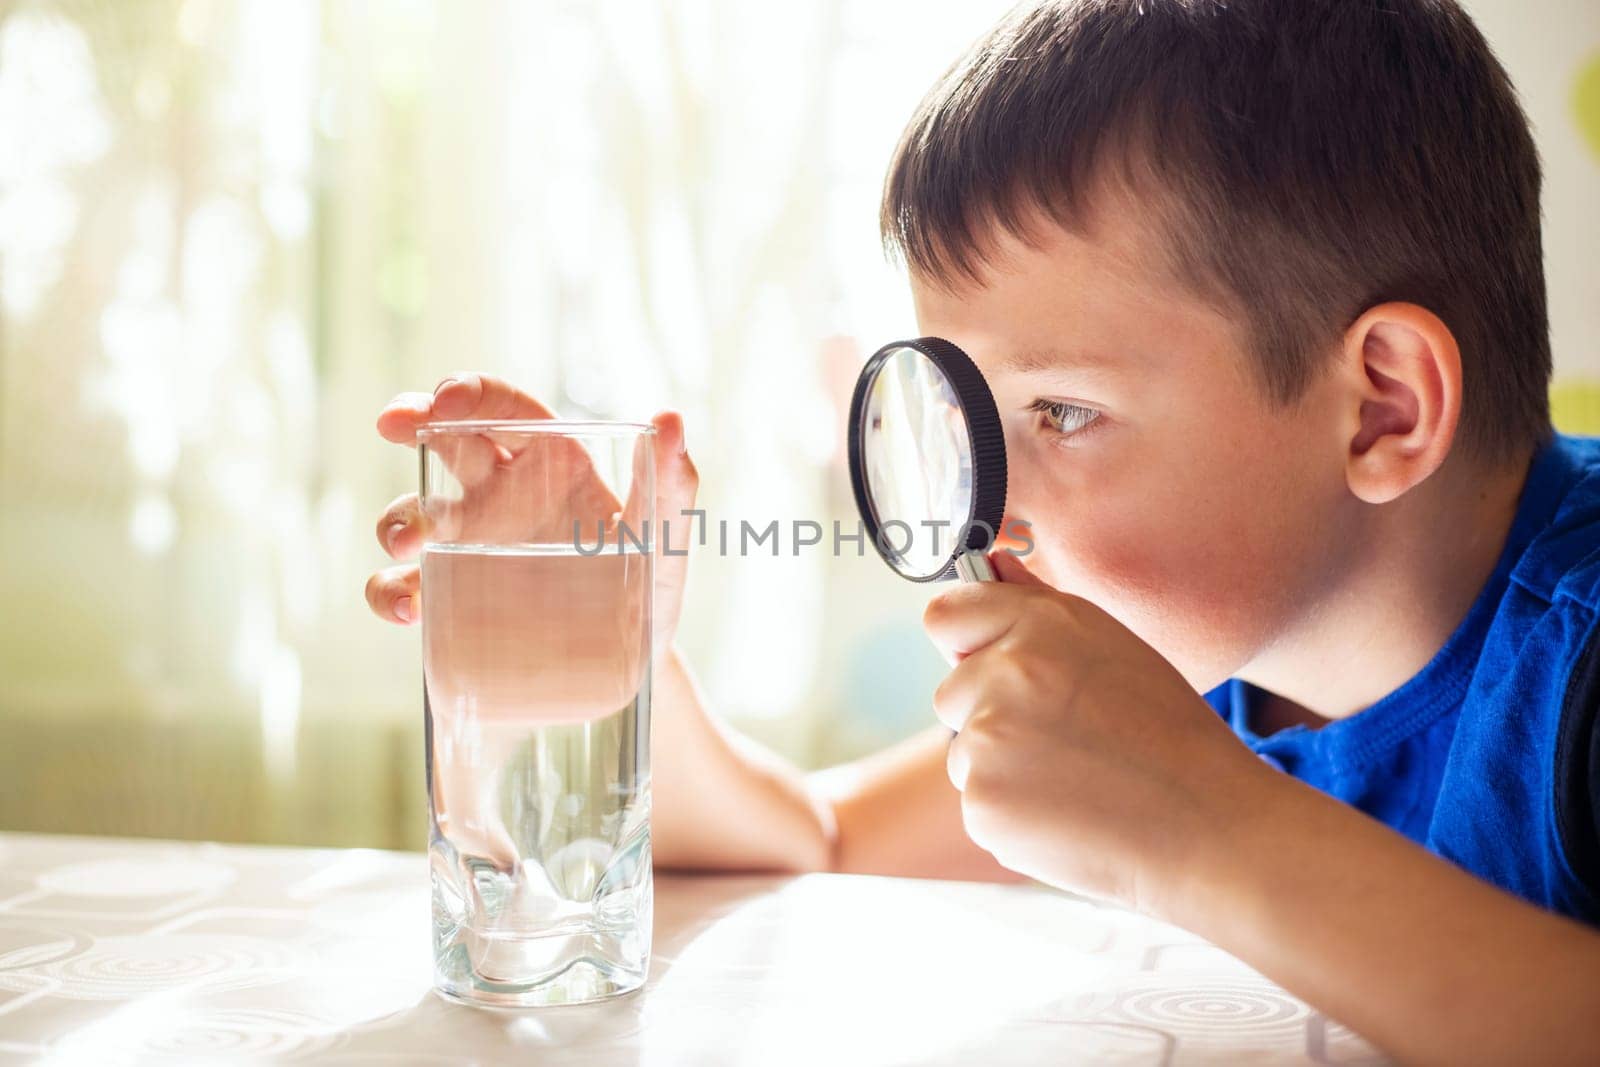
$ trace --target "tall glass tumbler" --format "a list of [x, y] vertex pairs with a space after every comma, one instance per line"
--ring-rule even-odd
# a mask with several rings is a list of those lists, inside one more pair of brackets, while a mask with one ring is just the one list
[[517, 1007], [582, 1002], [629, 992], [643, 985], [648, 967], [652, 919], [649, 740], [654, 503], [653, 428], [645, 424], [535, 420], [431, 423], [418, 431], [424, 540], [420, 594], [423, 648], [435, 988], [448, 998], [483, 1005]]

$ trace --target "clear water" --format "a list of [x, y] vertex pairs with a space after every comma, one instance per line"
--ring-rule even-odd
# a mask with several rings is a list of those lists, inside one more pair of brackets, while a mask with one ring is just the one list
[[435, 983], [444, 994], [481, 1004], [520, 1006], [581, 1002], [625, 992], [642, 985], [648, 966], [652, 912], [648, 746], [649, 674], [648, 557], [635, 552], [583, 557], [567, 546], [512, 549], [429, 545], [422, 558], [422, 594]]

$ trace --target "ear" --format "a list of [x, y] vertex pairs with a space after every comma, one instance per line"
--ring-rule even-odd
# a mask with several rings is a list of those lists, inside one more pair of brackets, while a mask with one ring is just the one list
[[1452, 446], [1460, 414], [1462, 381], [1459, 349], [1453, 334], [1435, 314], [1412, 303], [1387, 303], [1370, 308], [1347, 331], [1342, 341], [1343, 362], [1351, 371], [1354, 407], [1347, 463], [1347, 483], [1356, 497], [1373, 504], [1391, 502], [1433, 474], [1442, 465]]

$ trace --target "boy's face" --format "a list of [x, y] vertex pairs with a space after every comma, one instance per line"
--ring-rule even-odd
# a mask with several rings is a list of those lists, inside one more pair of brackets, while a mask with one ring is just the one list
[[1139, 222], [1137, 204], [1106, 197], [1089, 232], [1081, 236], [1041, 223], [1036, 248], [1004, 235], [980, 281], [949, 292], [913, 276], [913, 294], [921, 333], [950, 339], [974, 358], [992, 390], [1005, 428], [1008, 464], [1007, 520], [1028, 520], [1035, 548], [1024, 560], [1037, 576], [1059, 589], [1092, 600], [1157, 649], [1201, 691], [1219, 683], [1268, 650], [1268, 641], [1292, 635], [1297, 620], [1331, 588], [1356, 548], [1347, 521], [1359, 503], [1346, 487], [1344, 462], [1354, 418], [1337, 399], [1337, 375], [1323, 374], [1297, 404], [1278, 410], [1255, 378], [1244, 325], [1184, 290], [1165, 269], [1158, 234]]

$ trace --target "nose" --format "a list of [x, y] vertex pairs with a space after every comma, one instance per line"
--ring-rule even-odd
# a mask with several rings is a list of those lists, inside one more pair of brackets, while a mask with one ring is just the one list
[[1030, 547], [1029, 539], [1018, 535], [1028, 530], [1031, 525], [1027, 520], [1008, 507], [992, 547], [997, 550], [1009, 550], [1015, 552], [1020, 552]]

